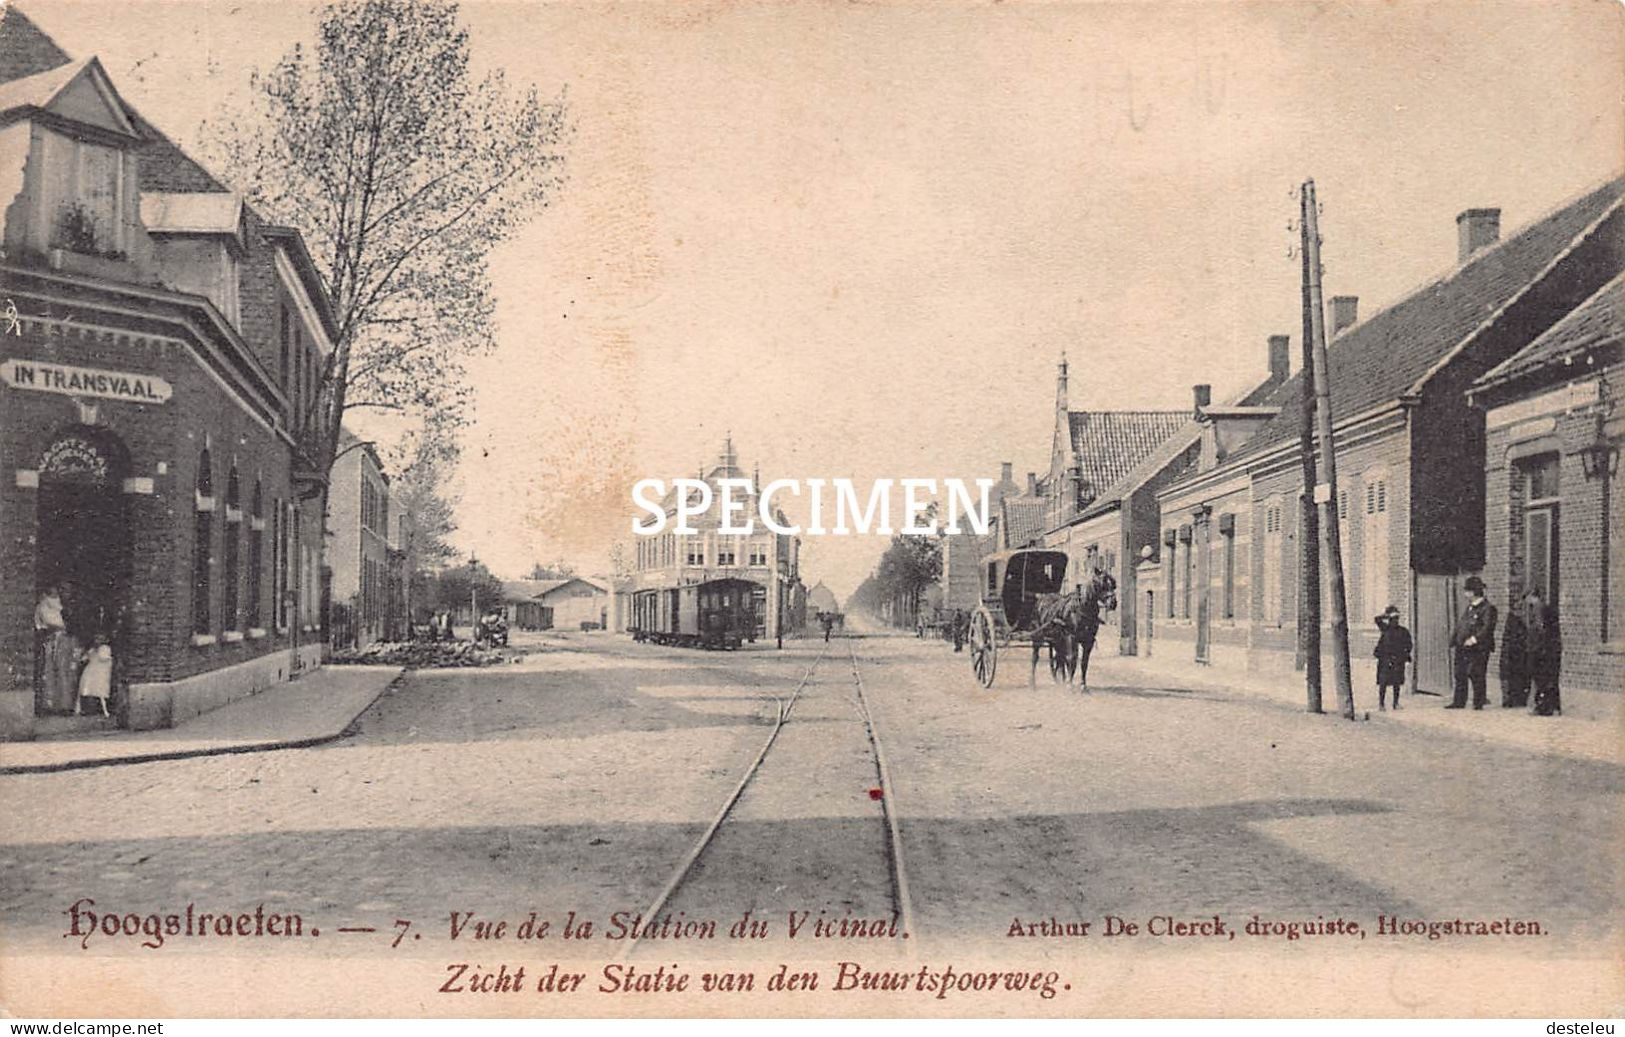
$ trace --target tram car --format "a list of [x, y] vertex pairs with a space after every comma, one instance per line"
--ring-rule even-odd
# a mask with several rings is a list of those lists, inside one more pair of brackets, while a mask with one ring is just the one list
[[730, 578], [676, 587], [640, 592], [634, 603], [636, 625], [632, 628], [633, 639], [663, 644], [719, 650], [732, 650], [763, 635], [766, 591], [761, 585], [747, 580]]

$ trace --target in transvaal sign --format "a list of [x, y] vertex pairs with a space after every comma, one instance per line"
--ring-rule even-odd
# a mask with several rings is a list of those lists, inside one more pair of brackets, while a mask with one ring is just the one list
[[147, 404], [163, 404], [172, 396], [172, 386], [164, 380], [150, 375], [76, 367], [12, 358], [0, 363], [0, 381], [14, 388], [57, 393], [66, 395], [95, 397]]

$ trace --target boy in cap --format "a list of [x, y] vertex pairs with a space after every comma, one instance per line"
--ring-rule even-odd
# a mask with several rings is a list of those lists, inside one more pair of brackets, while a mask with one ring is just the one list
[[1379, 686], [1379, 710], [1385, 710], [1387, 690], [1393, 688], [1393, 709], [1400, 709], [1400, 688], [1404, 684], [1407, 663], [1411, 660], [1413, 647], [1411, 634], [1400, 622], [1400, 612], [1395, 605], [1390, 604], [1383, 613], [1374, 619], [1381, 632], [1374, 653], [1377, 660], [1377, 682]]

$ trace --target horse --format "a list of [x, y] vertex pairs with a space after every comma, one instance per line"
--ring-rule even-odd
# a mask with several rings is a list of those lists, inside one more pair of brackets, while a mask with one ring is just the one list
[[1036, 603], [1038, 620], [1033, 633], [1033, 648], [1030, 684], [1035, 686], [1037, 661], [1042, 647], [1051, 646], [1067, 660], [1067, 672], [1077, 671], [1081, 688], [1087, 691], [1087, 669], [1101, 622], [1101, 612], [1117, 609], [1116, 579], [1103, 570], [1095, 570], [1087, 583], [1063, 594], [1041, 595]]

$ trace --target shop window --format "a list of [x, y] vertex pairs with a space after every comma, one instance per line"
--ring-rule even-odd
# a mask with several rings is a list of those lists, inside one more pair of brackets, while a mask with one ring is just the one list
[[211, 598], [213, 567], [213, 524], [215, 504], [213, 489], [210, 452], [205, 448], [200, 455], [196, 479], [192, 595], [193, 631], [195, 635], [208, 635], [212, 632]]
[[264, 532], [263, 509], [263, 491], [261, 481], [256, 479], [251, 504], [251, 512], [248, 539], [248, 602], [247, 611], [249, 626], [257, 628], [264, 627], [264, 618], [262, 610], [263, 554], [262, 544]]
[[240, 553], [242, 530], [242, 517], [240, 507], [240, 483], [238, 469], [234, 465], [228, 476], [224, 522], [224, 590], [222, 614], [224, 630], [236, 631], [241, 629], [239, 609]]

